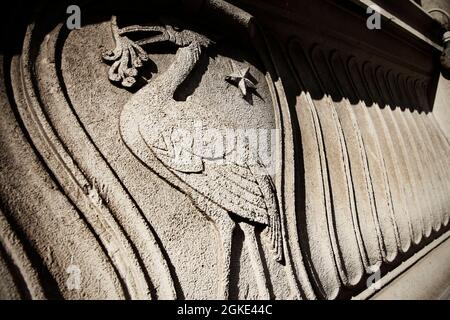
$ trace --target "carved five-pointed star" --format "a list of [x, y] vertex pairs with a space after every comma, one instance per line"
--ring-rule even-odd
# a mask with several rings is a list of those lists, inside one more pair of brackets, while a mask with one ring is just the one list
[[225, 77], [225, 80], [238, 87], [241, 91], [243, 97], [247, 97], [248, 89], [256, 90], [256, 85], [253, 81], [249, 79], [250, 71], [249, 67], [244, 67], [246, 68], [240, 68], [235, 71], [230, 75]]

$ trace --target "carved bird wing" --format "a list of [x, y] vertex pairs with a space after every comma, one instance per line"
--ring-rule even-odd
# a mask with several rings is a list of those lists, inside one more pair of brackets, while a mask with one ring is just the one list
[[[229, 212], [248, 222], [256, 223], [268, 226], [271, 243], [277, 261], [282, 261], [282, 242], [279, 211], [274, 187], [269, 174], [263, 174], [264, 166], [259, 162], [254, 165], [230, 163], [218, 163], [205, 156], [191, 153], [186, 148], [180, 147], [170, 138], [170, 130], [166, 134], [162, 134], [160, 139], [152, 145], [147, 144], [150, 152], [181, 180], [204, 197]], [[183, 146], [190, 145], [195, 142], [184, 141]]]

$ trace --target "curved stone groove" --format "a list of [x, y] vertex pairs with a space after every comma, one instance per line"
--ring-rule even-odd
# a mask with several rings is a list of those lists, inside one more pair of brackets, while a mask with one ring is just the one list
[[[437, 185], [436, 185], [439, 180], [432, 172], [434, 166], [427, 165], [425, 169], [426, 174], [425, 174], [427, 182], [426, 187], [429, 192], [429, 197], [431, 216], [430, 216], [432, 228], [436, 232], [440, 230], [441, 226], [440, 227], [441, 222], [440, 213], [442, 210], [441, 205], [441, 201], [439, 196], [439, 192]], [[435, 160], [431, 157], [432, 153], [427, 146], [425, 142], [427, 135], [427, 130], [423, 131], [418, 128], [417, 119], [416, 115], [419, 116], [415, 111], [411, 112], [405, 111], [406, 115], [406, 119], [411, 125], [413, 134], [417, 137], [416, 142], [420, 150], [422, 150], [421, 156], [423, 163], [431, 164]]]
[[[409, 141], [406, 141], [404, 137], [404, 131], [396, 118], [397, 114], [393, 110], [389, 110], [389, 115], [385, 115], [390, 119], [386, 121], [392, 126], [391, 130], [394, 131], [397, 141], [395, 144], [400, 147], [400, 155], [402, 163], [401, 167], [402, 171], [402, 174], [406, 181], [403, 192], [404, 192], [407, 199], [408, 214], [411, 222], [413, 240], [415, 244], [419, 244], [422, 239], [423, 231], [423, 219], [420, 210], [421, 207], [419, 199], [419, 195], [415, 190], [414, 179], [417, 169], [415, 166], [414, 157], [411, 157], [408, 151], [409, 149]], [[391, 71], [390, 71], [384, 75], [386, 87], [386, 89], [391, 97], [392, 101], [397, 101], [396, 94], [392, 89], [391, 82], [393, 75]], [[391, 109], [395, 108], [398, 103], [394, 105], [390, 105]]]
[[[19, 112], [35, 147], [44, 158], [48, 167], [59, 177], [59, 184], [67, 186], [65, 191], [69, 198], [76, 203], [81, 212], [89, 212], [98, 210], [94, 203], [98, 201], [86, 196], [86, 191], [90, 188], [81, 188], [77, 179], [71, 174], [66, 173], [70, 171], [64, 162], [62, 162], [62, 158], [55, 150], [55, 145], [46, 140], [49, 136], [49, 132], [41, 126], [36, 114], [34, 111], [30, 100], [30, 96], [24, 93], [26, 106], [19, 106]], [[117, 241], [109, 238], [110, 233], [106, 231], [107, 227], [101, 221], [95, 219], [87, 219], [89, 225], [86, 226], [89, 231], [91, 225], [98, 230], [94, 237], [101, 238], [101, 247], [105, 249], [105, 254], [112, 258], [107, 250], [109, 241]], [[123, 293], [127, 297], [128, 291], [124, 284], [124, 278], [117, 274], [122, 285]], [[15, 88], [15, 94], [19, 95], [26, 89], [22, 88]], [[21, 68], [17, 63], [13, 68]], [[115, 263], [113, 268], [117, 270]], [[73, 164], [71, 160], [68, 165]], [[97, 212], [94, 216], [99, 216]], [[21, 73], [19, 70], [15, 73]]]
[[409, 248], [411, 244], [411, 231], [409, 227], [408, 222], [404, 217], [407, 217], [405, 201], [400, 187], [403, 183], [399, 174], [400, 170], [398, 166], [396, 151], [391, 134], [381, 114], [379, 103], [382, 103], [381, 96], [378, 90], [375, 80], [372, 66], [366, 62], [363, 68], [365, 79], [371, 96], [375, 102], [373, 107], [369, 108], [369, 112], [371, 116], [375, 126], [378, 130], [378, 136], [380, 140], [381, 151], [385, 157], [386, 169], [386, 173], [391, 190], [393, 207], [391, 219], [395, 229], [397, 242], [401, 251], [406, 252]]
[[381, 254], [376, 226], [377, 222], [374, 194], [367, 159], [366, 149], [358, 123], [351, 104], [351, 100], [356, 103], [356, 94], [353, 90], [350, 79], [348, 77], [344, 62], [338, 52], [334, 52], [330, 59], [336, 82], [341, 91], [342, 97], [349, 97], [348, 99], [344, 98], [345, 103], [336, 103], [336, 108], [343, 127], [345, 131], [350, 159], [351, 172], [353, 185], [352, 186], [355, 200], [357, 217], [353, 218], [358, 224], [354, 226], [360, 248], [361, 255], [366, 271], [370, 266], [378, 264], [381, 260]]
[[405, 112], [410, 112], [408, 111], [403, 112], [400, 108], [400, 105], [405, 105], [406, 102], [400, 89], [401, 88], [398, 76], [394, 76], [390, 83], [393, 87], [390, 91], [395, 91], [401, 104], [395, 108], [394, 113], [396, 116], [396, 120], [404, 135], [408, 150], [410, 150], [410, 156], [415, 167], [414, 171], [415, 175], [415, 188], [420, 195], [425, 198], [420, 203], [420, 212], [423, 228], [423, 236], [428, 237], [431, 233], [431, 217], [432, 215], [430, 205], [430, 198], [428, 193], [425, 189], [424, 164], [418, 151], [414, 136], [411, 130], [411, 126], [405, 118], [406, 117]]
[[[340, 101], [333, 101], [345, 141], [348, 168], [347, 172], [348, 176], [347, 180], [349, 183], [349, 192], [352, 220], [352, 226], [360, 256], [361, 263], [362, 261], [360, 278], [360, 282], [364, 274], [364, 270], [367, 270], [369, 264], [362, 237], [361, 225], [359, 221], [357, 203], [361, 200], [356, 197], [355, 186], [359, 187], [365, 191], [365, 186], [360, 183], [365, 180], [363, 177], [364, 171], [361, 167], [361, 156], [360, 151], [364, 149], [357, 124], [348, 99], [344, 97], [343, 90], [339, 85], [344, 82], [348, 87], [350, 84], [345, 77], [345, 69], [341, 59], [337, 52], [333, 52], [328, 60], [325, 61], [330, 74], [330, 78], [332, 78], [338, 92]], [[342, 76], [345, 80], [338, 81], [336, 68], [343, 72]], [[362, 178], [359, 184], [355, 177]]]
[[[398, 182], [394, 165], [393, 154], [394, 150], [389, 132], [383, 120], [379, 115], [379, 109], [382, 102], [375, 80], [371, 63], [366, 61], [360, 66], [363, 79], [369, 98], [372, 102], [372, 106], [368, 108], [368, 114], [372, 121], [377, 132], [381, 152], [384, 158], [384, 175], [390, 191], [389, 194], [391, 204], [390, 209], [386, 218], [390, 220], [394, 231], [395, 241], [397, 245], [397, 249], [402, 249], [402, 241], [406, 242], [407, 232], [404, 228], [399, 228], [399, 223], [396, 219], [396, 210], [400, 211], [396, 206], [401, 207], [401, 200], [398, 189]], [[397, 252], [391, 258], [392, 260], [396, 258]]]
[[[57, 28], [53, 38], [61, 44], [54, 44], [56, 56], [55, 64], [50, 67], [45, 64], [45, 56], [43, 60], [43, 70], [51, 70], [51, 72], [43, 73], [43, 87], [50, 86], [56, 89], [50, 97], [50, 101], [46, 105], [47, 110], [52, 116], [53, 124], [58, 130], [72, 156], [93, 183], [97, 181], [99, 186], [96, 191], [116, 218], [118, 224], [126, 235], [131, 245], [144, 276], [148, 287], [142, 290], [148, 294], [156, 295], [162, 299], [175, 299], [177, 295], [173, 277], [175, 276], [168, 266], [168, 259], [162, 251], [162, 245], [158, 240], [156, 233], [127, 189], [121, 181], [95, 143], [80, 120], [73, 107], [66, 89], [62, 75], [58, 72], [61, 68], [61, 56], [66, 35]], [[89, 155], [83, 154], [83, 150], [89, 150]], [[66, 108], [61, 108], [62, 104]], [[180, 297], [183, 292], [179, 292]]]
[[[444, 181], [446, 181], [447, 190], [450, 190], [450, 170], [447, 169], [450, 167], [450, 141], [446, 137], [442, 130], [433, 113], [429, 112], [429, 108], [428, 104], [424, 104], [424, 108], [426, 113], [426, 119], [430, 124], [435, 134], [432, 136], [436, 145], [439, 159], [441, 160], [444, 172]], [[447, 208], [444, 224], [447, 226], [449, 220], [450, 210]], [[448, 208], [450, 204], [450, 200], [447, 196], [446, 207]], [[421, 92], [425, 92], [427, 90], [423, 84]]]
[[19, 283], [23, 282], [26, 288], [17, 288], [20, 290], [25, 290], [29, 296], [29, 298], [37, 300], [46, 299], [45, 292], [41, 285], [41, 280], [37, 272], [32, 265], [28, 256], [23, 247], [20, 238], [15, 233], [6, 219], [2, 210], [0, 208], [0, 244], [5, 250], [12, 262], [19, 272], [17, 276], [21, 278]]
[[[36, 125], [42, 137], [34, 137], [36, 143], [38, 139], [44, 139], [35, 145], [40, 149], [43, 155], [47, 155], [50, 167], [56, 163], [50, 157], [56, 157], [56, 161], [63, 170], [55, 175], [60, 178], [66, 174], [70, 176], [69, 180], [62, 180], [62, 184], [66, 186], [68, 195], [80, 206], [83, 213], [87, 214], [88, 220], [92, 223], [112, 260], [120, 271], [122, 280], [126, 284], [132, 298], [149, 298], [150, 290], [141, 287], [147, 285], [142, 275], [130, 244], [105, 205], [99, 194], [97, 186], [89, 183], [65, 149], [47, 121], [36, 95], [33, 91], [34, 86], [32, 78], [29, 73], [34, 67], [28, 52], [34, 52], [33, 46], [34, 36], [32, 27], [28, 31], [24, 46], [22, 61], [22, 79], [28, 102], [27, 110], [31, 113], [34, 123], [30, 123], [24, 118], [27, 127]], [[43, 151], [50, 146], [50, 151]], [[24, 110], [20, 109], [22, 116]], [[131, 271], [132, 277], [129, 276]]]
[[[408, 178], [402, 158], [402, 150], [399, 144], [403, 141], [397, 137], [396, 125], [391, 120], [388, 114], [392, 112], [385, 104], [384, 108], [377, 107], [375, 111], [378, 124], [382, 128], [384, 133], [383, 137], [388, 149], [387, 153], [388, 155], [389, 175], [392, 182], [391, 186], [395, 193], [396, 200], [394, 203], [394, 213], [398, 228], [402, 252], [407, 252], [410, 248], [414, 238], [414, 234], [408, 209], [408, 204], [406, 195], [412, 191], [403, 189], [409, 183]], [[384, 78], [382, 74], [377, 74], [370, 70], [370, 81], [373, 81], [375, 85], [373, 86], [377, 91], [378, 98], [383, 104], [388, 101], [388, 93], [385, 86]]]
[[445, 205], [446, 201], [446, 192], [450, 189], [445, 185], [447, 184], [444, 177], [446, 176], [446, 170], [441, 161], [441, 159], [436, 151], [436, 146], [439, 144], [435, 144], [432, 137], [434, 129], [430, 127], [425, 114], [419, 114], [415, 111], [412, 116], [412, 117], [416, 124], [417, 128], [416, 130], [422, 134], [424, 138], [423, 144], [428, 153], [429, 163], [434, 164], [433, 166], [430, 166], [431, 176], [433, 180], [433, 184], [435, 199], [435, 231], [439, 231], [445, 222], [445, 215], [448, 210]]
[[[94, 237], [90, 237], [92, 231], [76, 210], [72, 203], [61, 190], [52, 173], [48, 168], [33, 143], [29, 133], [39, 135], [33, 127], [30, 133], [25, 128], [18, 111], [20, 108], [25, 109], [24, 98], [21, 92], [21, 83], [19, 72], [7, 72], [12, 78], [5, 77], [9, 101], [2, 108], [1, 144], [5, 147], [5, 151], [2, 155], [2, 164], [8, 164], [1, 171], [1, 203], [5, 209], [3, 211], [7, 216], [9, 224], [20, 239], [34, 269], [39, 275], [46, 298], [51, 299], [72, 298], [79, 297], [78, 292], [66, 290], [65, 268], [69, 262], [68, 258], [75, 258], [79, 261], [84, 261], [84, 256], [78, 253], [89, 253], [89, 263], [81, 266], [84, 271], [88, 271], [83, 276], [84, 280], [100, 277], [91, 281], [82, 282], [83, 287], [92, 292], [94, 297], [103, 297], [124, 298], [116, 273], [107, 261], [103, 251]], [[13, 58], [10, 63], [5, 64], [5, 70], [18, 70], [18, 58]], [[74, 239], [84, 239], [83, 243], [77, 243], [74, 253]]]
[[445, 217], [447, 209], [446, 205], [446, 197], [449, 183], [444, 178], [447, 174], [447, 170], [443, 161], [443, 158], [439, 156], [439, 151], [437, 150], [439, 145], [433, 138], [436, 134], [436, 130], [430, 122], [426, 111], [423, 109], [426, 108], [426, 102], [421, 102], [424, 96], [420, 95], [420, 90], [418, 90], [417, 80], [408, 79], [408, 87], [410, 94], [415, 98], [418, 103], [418, 110], [412, 113], [413, 120], [414, 120], [417, 127], [417, 131], [423, 135], [424, 139], [424, 147], [428, 150], [430, 163], [434, 163], [436, 166], [430, 166], [431, 175], [434, 183], [433, 188], [434, 186], [435, 199], [437, 208], [436, 211], [437, 217], [436, 225], [439, 225], [438, 230], [445, 222]]
[[[332, 198], [332, 217], [329, 217], [334, 233], [329, 232], [332, 236], [332, 243], [334, 243], [335, 257], [343, 284], [348, 287], [354, 286], [359, 283], [364, 272], [358, 239], [359, 230], [356, 218], [356, 209], [354, 195], [352, 188], [353, 184], [352, 177], [350, 170], [350, 162], [345, 134], [336, 109], [339, 102], [334, 102], [329, 96], [324, 96], [324, 99], [315, 103], [321, 126], [323, 131], [328, 173]], [[323, 51], [317, 47], [311, 52], [311, 58], [310, 62], [321, 88], [330, 88], [328, 91], [337, 96], [337, 88], [333, 85], [334, 81], [330, 72]]]
[[[427, 197], [424, 199], [428, 201], [429, 223], [431, 226], [432, 230], [437, 231], [440, 229], [439, 222], [439, 211], [438, 207], [440, 202], [435, 196], [439, 194], [434, 191], [437, 180], [433, 176], [431, 166], [425, 164], [434, 162], [430, 157], [431, 153], [427, 151], [427, 147], [424, 142], [424, 133], [422, 133], [418, 130], [414, 114], [414, 110], [405, 109], [404, 113], [405, 119], [410, 126], [411, 132], [415, 138], [415, 144], [417, 149], [422, 151], [419, 155], [422, 165], [423, 179]], [[403, 95], [408, 103], [407, 105], [413, 107], [414, 105], [414, 100], [409, 91], [407, 83], [408, 80], [406, 76], [400, 75], [400, 87]]]
[[398, 92], [394, 73], [389, 71], [386, 76], [386, 80], [387, 86], [395, 102], [392, 113], [390, 112], [393, 124], [399, 130], [401, 138], [405, 147], [404, 156], [410, 176], [411, 189], [409, 190], [409, 194], [412, 194], [416, 200], [410, 211], [414, 233], [414, 241], [417, 245], [421, 242], [424, 234], [424, 220], [423, 211], [425, 210], [423, 202], [418, 200], [422, 193], [419, 185], [420, 177], [419, 172], [418, 161], [413, 153], [411, 154], [412, 147], [411, 145], [411, 141], [408, 137], [408, 132], [405, 127], [404, 123], [401, 119], [404, 115], [398, 110], [401, 103]]
[[[390, 187], [386, 175], [386, 167], [384, 157], [381, 151], [379, 139], [372, 120], [367, 109], [370, 108], [363, 102], [354, 106], [355, 112], [367, 150], [369, 169], [371, 173], [372, 183], [374, 190], [379, 229], [382, 240], [380, 244], [383, 260], [392, 261], [397, 254], [397, 243], [394, 226], [391, 222], [392, 202]], [[352, 83], [358, 96], [361, 101], [367, 101], [368, 94], [356, 58], [351, 57], [348, 61], [348, 69]]]
[[417, 94], [420, 98], [422, 109], [425, 114], [421, 117], [422, 121], [429, 129], [429, 134], [432, 141], [432, 145], [436, 155], [435, 159], [440, 164], [441, 170], [439, 175], [441, 179], [443, 188], [442, 192], [444, 197], [443, 205], [445, 208], [443, 224], [447, 226], [449, 220], [450, 210], [449, 208], [450, 200], [447, 196], [450, 189], [450, 170], [447, 170], [450, 166], [449, 154], [450, 144], [443, 133], [432, 112], [430, 112], [427, 98], [425, 85], [422, 81], [418, 80], [415, 86], [417, 90]]
[[[326, 298], [333, 299], [340, 293], [340, 282], [337, 268], [335, 264], [331, 242], [328, 229], [327, 212], [330, 208], [330, 204], [323, 140], [316, 110], [313, 102], [309, 94], [302, 94], [297, 100], [297, 111], [302, 142], [305, 185], [305, 219], [304, 224], [305, 232], [299, 232], [304, 238], [304, 243], [309, 245], [302, 247], [309, 263], [309, 270], [322, 295]], [[298, 76], [303, 73], [311, 75], [310, 66], [301, 47], [296, 47], [293, 42], [290, 57], [299, 87], [303, 79]]]
[[[396, 212], [396, 216], [404, 228], [403, 232], [407, 242], [403, 244], [402, 251], [406, 252], [410, 249], [412, 242], [419, 243], [418, 238], [422, 231], [415, 230], [411, 212], [417, 209], [416, 203], [417, 195], [412, 187], [409, 165], [407, 161], [407, 152], [403, 137], [393, 117], [391, 106], [393, 100], [389, 91], [386, 81], [385, 71], [378, 67], [375, 72], [375, 80], [380, 91], [380, 95], [384, 98], [385, 107], [377, 110], [378, 115], [385, 127], [385, 131], [389, 132], [390, 137], [392, 141], [389, 146], [394, 157], [394, 170], [398, 178], [398, 187], [401, 201], [400, 210]], [[409, 236], [405, 235], [408, 229]]]
[[[309, 228], [309, 241], [314, 240], [316, 248], [313, 252], [314, 269], [321, 269], [324, 264], [324, 257], [331, 259], [327, 262], [331, 264], [326, 270], [336, 270], [336, 277], [324, 277], [323, 271], [319, 272], [319, 280], [325, 291], [325, 296], [330, 299], [337, 297], [340, 290], [340, 283], [343, 275], [339, 273], [340, 266], [336, 264], [336, 257], [335, 253], [338, 249], [336, 247], [336, 239], [334, 235], [334, 227], [333, 218], [331, 214], [332, 209], [330, 185], [326, 162], [325, 144], [322, 130], [316, 108], [311, 98], [307, 95], [307, 104], [309, 105], [310, 119], [313, 125], [314, 138], [310, 141], [316, 141], [316, 152], [319, 156], [319, 169], [318, 173], [321, 179], [315, 181], [322, 182], [321, 191], [317, 194], [323, 197], [323, 207], [321, 207], [324, 216], [318, 216], [320, 211], [316, 211], [312, 205], [307, 203], [305, 207], [307, 208], [307, 214], [311, 220], [307, 220]], [[305, 172], [309, 169], [305, 164]], [[315, 228], [322, 226], [320, 231]], [[299, 118], [304, 117], [300, 112]], [[306, 116], [304, 120], [309, 120]], [[300, 126], [306, 128], [306, 125]], [[336, 280], [338, 284], [333, 283]], [[304, 177], [306, 182], [307, 176]], [[326, 242], [329, 246], [327, 249]], [[322, 229], [324, 225], [326, 229]], [[325, 243], [322, 239], [326, 239]]]
[[27, 286], [24, 281], [19, 272], [10, 258], [5, 252], [5, 250], [0, 241], [0, 276], [2, 280], [2, 286], [0, 286], [0, 300], [18, 300], [20, 299], [25, 300], [30, 299], [30, 295], [27, 290]]

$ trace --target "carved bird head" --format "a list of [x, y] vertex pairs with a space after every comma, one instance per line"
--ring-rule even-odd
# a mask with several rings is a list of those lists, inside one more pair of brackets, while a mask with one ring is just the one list
[[[170, 42], [178, 46], [183, 47], [194, 44], [200, 47], [207, 47], [213, 42], [205, 36], [186, 28], [183, 28], [179, 22], [165, 18], [161, 19], [164, 25], [144, 26], [137, 25], [120, 28], [117, 25], [116, 17], [113, 17], [111, 21], [113, 35], [116, 45], [115, 50], [109, 50], [103, 53], [103, 59], [107, 61], [112, 61], [113, 63], [109, 71], [109, 79], [114, 82], [120, 82], [125, 87], [131, 87], [136, 83], [137, 69], [143, 66], [144, 62], [148, 60], [148, 56], [142, 46], [147, 44], [163, 42]], [[151, 36], [147, 38], [135, 41], [131, 40], [127, 35], [136, 32], [152, 32]]]
[[187, 46], [191, 44], [196, 44], [203, 47], [207, 47], [213, 42], [205, 36], [204, 36], [194, 31], [187, 29], [182, 29], [178, 27], [170, 25], [165, 25], [165, 31], [163, 31], [163, 38], [168, 41], [182, 47]]

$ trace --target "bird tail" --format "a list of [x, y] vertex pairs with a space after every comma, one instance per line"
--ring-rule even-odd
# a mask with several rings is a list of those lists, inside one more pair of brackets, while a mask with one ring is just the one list
[[283, 241], [281, 227], [281, 219], [277, 203], [276, 202], [276, 196], [274, 195], [268, 205], [269, 221], [269, 234], [272, 250], [273, 248], [274, 257], [277, 262], [281, 262], [284, 258], [283, 253]]
[[[283, 237], [281, 223], [281, 215], [278, 203], [278, 199], [276, 194], [276, 190], [271, 177], [266, 170], [264, 165], [259, 162], [259, 166], [257, 168], [258, 172], [253, 172], [257, 180], [265, 201], [268, 217], [268, 235], [270, 239], [270, 242], [274, 257], [277, 262], [282, 262], [284, 258], [283, 241]], [[255, 170], [255, 166], [251, 169]]]
[[263, 191], [267, 209], [268, 215], [268, 220], [269, 236], [272, 250], [273, 250], [275, 261], [280, 262], [284, 259], [283, 248], [283, 240], [281, 224], [281, 216], [274, 186], [272, 180], [269, 175], [264, 175], [261, 179], [263, 183]]

